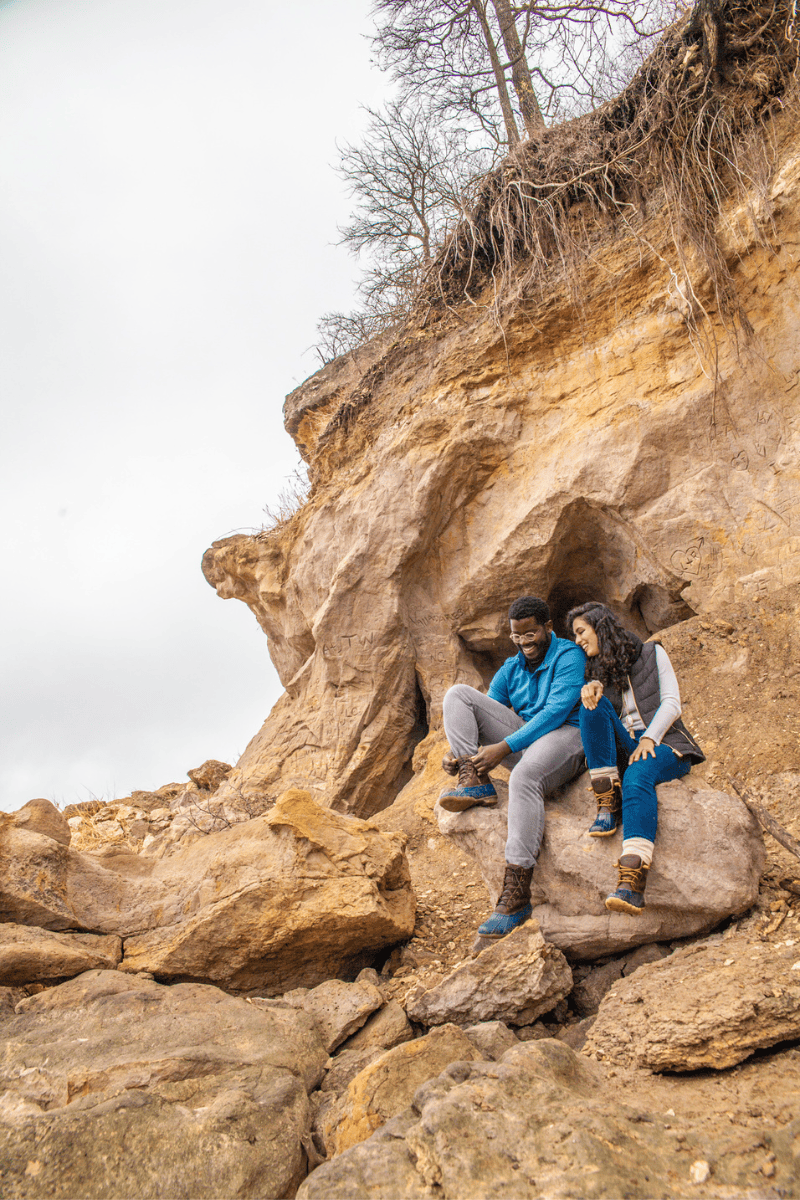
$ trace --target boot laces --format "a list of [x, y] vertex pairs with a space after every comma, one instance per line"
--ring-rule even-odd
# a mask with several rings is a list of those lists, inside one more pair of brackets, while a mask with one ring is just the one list
[[526, 869], [507, 865], [504, 878], [502, 891], [497, 903], [498, 908], [502, 906], [508, 908], [514, 905], [518, 905], [521, 900], [527, 903], [529, 896], [526, 891], [525, 882]]
[[474, 786], [478, 777], [477, 772], [472, 762], [468, 760], [464, 760], [459, 766], [458, 777], [458, 786]]
[[627, 887], [633, 891], [640, 891], [643, 883], [645, 867], [642, 865], [636, 867], [618, 864], [619, 878], [618, 887]]
[[610, 787], [607, 791], [599, 793], [595, 791], [591, 783], [587, 789], [592, 793], [597, 802], [598, 808], [598, 812], [603, 809], [613, 812], [617, 811], [619, 807], [619, 800], [618, 791], [616, 783], [612, 782]]

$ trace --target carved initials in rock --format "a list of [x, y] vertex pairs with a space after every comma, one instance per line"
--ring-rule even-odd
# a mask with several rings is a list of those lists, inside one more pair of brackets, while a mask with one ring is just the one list
[[702, 568], [702, 548], [705, 542], [704, 537], [699, 537], [692, 540], [685, 550], [676, 550], [672, 555], [670, 560], [674, 570], [679, 574], [694, 576], [699, 576]]

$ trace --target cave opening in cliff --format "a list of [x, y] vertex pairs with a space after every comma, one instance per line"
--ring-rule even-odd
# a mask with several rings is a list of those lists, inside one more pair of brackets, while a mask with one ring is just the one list
[[566, 625], [566, 616], [572, 608], [592, 601], [601, 603], [610, 608], [624, 625], [645, 639], [663, 629], [696, 615], [694, 610], [679, 597], [674, 597], [663, 584], [639, 583], [623, 601], [600, 577], [596, 582], [562, 580], [556, 585], [547, 596], [556, 635], [571, 638], [571, 632]]
[[371, 809], [370, 816], [389, 807], [413, 777], [413, 756], [417, 747], [429, 733], [429, 709], [417, 674], [415, 681], [414, 712], [414, 724], [409, 735], [410, 750], [399, 773], [385, 790], [378, 807]]

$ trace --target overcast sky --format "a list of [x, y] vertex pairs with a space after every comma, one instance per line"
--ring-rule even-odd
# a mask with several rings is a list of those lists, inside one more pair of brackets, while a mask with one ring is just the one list
[[369, 63], [369, 0], [304, 0], [303, 6], [255, 0], [0, 0], [0, 383], [4, 428], [0, 445], [4, 551], [0, 808], [11, 810], [40, 795], [64, 804], [93, 797], [111, 798], [179, 779], [208, 757], [235, 762], [281, 692], [256, 620], [240, 601], [221, 601], [201, 577], [200, 559], [211, 541], [238, 529], [258, 528], [298, 457], [282, 425], [282, 398], [318, 366], [309, 348], [322, 312], [351, 306], [357, 266], [337, 241], [336, 226], [348, 217], [350, 201], [333, 171], [337, 140], [357, 139], [364, 120], [358, 105], [381, 103], [390, 85]]

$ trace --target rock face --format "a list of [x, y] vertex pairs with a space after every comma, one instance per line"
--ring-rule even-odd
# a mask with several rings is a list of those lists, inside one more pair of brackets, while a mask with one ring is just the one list
[[536, 920], [531, 920], [479, 954], [477, 958], [464, 964], [431, 990], [407, 998], [406, 1007], [410, 1019], [426, 1026], [448, 1023], [467, 1024], [478, 1022], [502, 1021], [514, 1025], [526, 1025], [553, 1008], [572, 989], [572, 973], [562, 953], [556, 947], [545, 943]]
[[320, 1081], [327, 1056], [310, 1018], [291, 1009], [266, 1012], [207, 985], [181, 984], [171, 987], [109, 971], [94, 971], [18, 1003], [16, 1016], [4, 1018], [5, 1055], [0, 1073], [0, 1185], [5, 1196], [27, 1197], [182, 1196], [286, 1196], [304, 1175], [310, 1111], [306, 1092]]
[[270, 654], [287, 690], [223, 787], [257, 793], [300, 784], [339, 809], [367, 816], [391, 802], [424, 725], [438, 724], [444, 690], [457, 681], [479, 686], [511, 651], [506, 632], [507, 605], [517, 594], [541, 594], [551, 603], [557, 624], [570, 606], [590, 597], [605, 601], [644, 636], [695, 613], [722, 614], [733, 601], [769, 594], [800, 578], [797, 393], [800, 292], [796, 286], [800, 216], [800, 160], [789, 114], [774, 127], [778, 158], [765, 195], [722, 215], [726, 255], [755, 335], [746, 347], [712, 314], [703, 320], [703, 334], [718, 351], [718, 387], [685, 323], [686, 308], [668, 271], [669, 231], [656, 214], [642, 232], [646, 242], [618, 235], [599, 244], [585, 277], [579, 316], [555, 275], [552, 292], [498, 323], [490, 300], [462, 323], [445, 319], [331, 363], [286, 400], [286, 423], [310, 468], [312, 496], [293, 520], [269, 533], [224, 538], [207, 551], [203, 571], [220, 596], [247, 602], [269, 639]]
[[12, 817], [4, 816], [0, 829], [0, 853], [5, 870], [0, 881], [0, 912], [4, 920], [56, 930], [75, 929], [117, 934], [125, 938], [121, 970], [154, 972], [163, 978], [211, 980], [233, 990], [280, 994], [292, 987], [311, 986], [346, 972], [355, 972], [373, 953], [410, 935], [414, 922], [414, 898], [410, 885], [402, 835], [382, 833], [369, 824], [316, 805], [305, 792], [288, 791], [269, 814], [205, 836], [163, 861], [112, 849], [104, 855], [82, 853]]
[[[298, 1190], [298, 1200], [394, 1200], [397, 1196], [449, 1200], [495, 1195], [534, 1200], [546, 1198], [640, 1196], [683, 1197], [690, 1194], [692, 1165], [709, 1152], [692, 1123], [643, 1113], [616, 1098], [610, 1103], [608, 1091], [586, 1062], [559, 1041], [546, 1040], [516, 1045], [496, 1063], [462, 1063], [419, 1089], [410, 1108], [371, 1137], [315, 1170]], [[733, 1190], [706, 1194], [735, 1195], [736, 1184], [750, 1186], [753, 1181], [732, 1156], [727, 1164], [723, 1155], [715, 1179]]]
[[585, 1053], [616, 1063], [632, 1064], [656, 1071], [689, 1071], [704, 1068], [724, 1069], [744, 1060], [754, 1051], [800, 1037], [800, 947], [796, 944], [772, 944], [739, 936], [715, 940], [684, 948], [660, 962], [641, 967], [634, 975], [615, 984], [602, 1004], [585, 1046]]
[[[578, 778], [546, 803], [545, 838], [534, 873], [532, 893], [533, 912], [547, 940], [577, 958], [596, 958], [649, 942], [668, 940], [708, 931], [725, 918], [745, 911], [755, 901], [764, 860], [763, 842], [756, 821], [737, 797], [711, 788], [691, 776], [659, 787], [659, 823], [655, 856], [648, 876], [645, 911], [637, 918], [607, 911], [603, 900], [616, 885], [615, 863], [621, 852], [621, 832], [610, 838], [590, 838], [586, 833], [596, 810], [588, 787], [588, 775]], [[506, 785], [498, 780], [499, 803], [495, 809], [475, 808], [451, 814], [435, 806], [440, 830], [477, 859], [493, 900], [499, 893], [503, 877], [508, 797]]]

